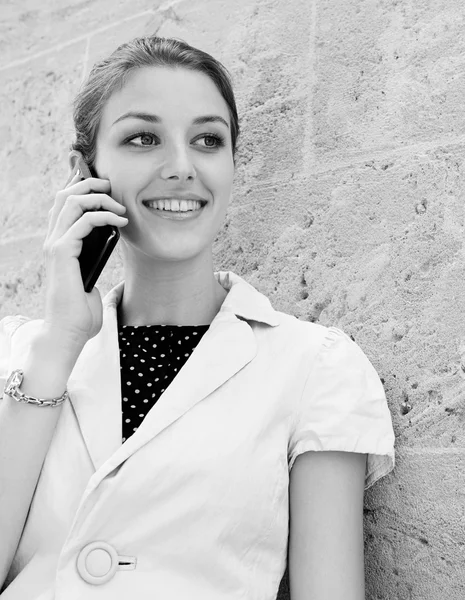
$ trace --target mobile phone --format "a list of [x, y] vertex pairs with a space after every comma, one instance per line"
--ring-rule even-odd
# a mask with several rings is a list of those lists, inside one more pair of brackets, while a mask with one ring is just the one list
[[[82, 239], [82, 249], [79, 258], [80, 270], [85, 292], [91, 292], [119, 239], [120, 235], [118, 228], [111, 225], [103, 225], [105, 226], [94, 227], [90, 234]], [[81, 153], [77, 151], [72, 151], [75, 158], [73, 169], [66, 184], [67, 186], [78, 171], [83, 179], [95, 176], [85, 161]]]

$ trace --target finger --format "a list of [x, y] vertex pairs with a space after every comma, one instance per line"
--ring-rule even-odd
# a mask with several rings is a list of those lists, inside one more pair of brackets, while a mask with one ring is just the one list
[[82, 240], [96, 227], [100, 227], [106, 225], [110, 225], [121, 228], [127, 225], [128, 219], [112, 212], [104, 211], [91, 211], [86, 213], [69, 228], [60, 239], [60, 246], [69, 246], [73, 251], [77, 248], [76, 256], [80, 254]]
[[53, 233], [54, 238], [60, 237], [79, 219], [87, 212], [100, 210], [109, 211], [120, 215], [124, 215], [126, 208], [109, 196], [105, 194], [90, 194], [82, 196], [72, 195], [68, 197], [60, 213], [57, 218]]
[[94, 192], [108, 193], [110, 190], [110, 181], [107, 179], [103, 179], [91, 177], [83, 180], [81, 175], [81, 179], [68, 188], [66, 188], [67, 195], [72, 194], [88, 194]]
[[82, 179], [82, 176], [79, 170], [66, 182], [65, 189], [76, 183]]
[[49, 214], [49, 232], [53, 231], [58, 217], [68, 197], [73, 194], [88, 194], [93, 192], [100, 193], [109, 193], [111, 188], [109, 180], [94, 178], [89, 178], [85, 180], [79, 180], [63, 190], [60, 190], [56, 195], [54, 204]]

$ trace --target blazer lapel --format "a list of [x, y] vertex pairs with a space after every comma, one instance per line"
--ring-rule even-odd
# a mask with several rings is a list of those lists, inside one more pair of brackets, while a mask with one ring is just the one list
[[227, 311], [220, 311], [190, 357], [169, 386], [149, 412], [136, 432], [123, 444], [100, 470], [95, 484], [153, 438], [172, 424], [237, 373], [255, 357], [257, 350], [255, 338], [251, 327], [232, 313]]
[[101, 330], [97, 335], [86, 343], [68, 381], [68, 388], [71, 402], [75, 412], [88, 450], [96, 470], [121, 446], [122, 440], [121, 392], [119, 351], [116, 304], [104, 304], [103, 323]]
[[169, 386], [146, 416], [140, 428], [122, 445], [121, 380], [120, 369], [117, 314], [117, 307], [124, 288], [124, 281], [117, 285], [104, 299], [103, 325], [100, 333], [87, 343], [67, 384], [71, 399], [86, 444], [95, 467], [100, 472], [95, 478], [99, 480], [206, 397], [217, 389], [249, 363], [258, 352], [254, 332], [246, 319], [250, 318], [275, 326], [279, 321], [268, 300], [237, 276], [227, 272], [221, 272], [216, 275], [221, 284], [230, 291], [218, 314], [188, 360]]

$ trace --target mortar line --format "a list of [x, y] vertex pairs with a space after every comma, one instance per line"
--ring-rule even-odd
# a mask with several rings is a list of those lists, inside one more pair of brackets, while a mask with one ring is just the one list
[[[375, 150], [370, 154], [355, 153], [346, 160], [336, 161], [328, 163], [328, 167], [314, 171], [316, 174], [323, 173], [344, 168], [353, 164], [359, 164], [373, 160], [386, 160], [390, 158], [407, 156], [413, 152], [417, 151], [422, 152], [441, 149], [439, 148], [455, 145], [461, 145], [465, 144], [465, 135], [463, 136], [437, 139], [430, 142], [419, 142], [396, 148]], [[331, 161], [331, 157], [324, 157], [327, 161]]]
[[47, 55], [64, 49], [74, 44], [85, 40], [89, 37], [109, 30], [118, 25], [120, 25], [145, 15], [153, 15], [154, 13], [151, 9], [114, 22], [108, 25], [96, 29], [91, 32], [87, 32], [82, 35], [47, 49], [40, 51], [32, 56], [28, 56], [10, 63], [0, 68], [0, 72], [26, 64]]
[[437, 150], [444, 147], [465, 145], [465, 135], [459, 137], [414, 144], [400, 148], [394, 148], [389, 151], [378, 150], [368, 155], [364, 155], [340, 162], [330, 163], [324, 168], [312, 170], [309, 174], [290, 177], [285, 177], [267, 182], [254, 184], [241, 184], [245, 187], [252, 190], [259, 189], [264, 189], [285, 183], [296, 182], [304, 182], [316, 176], [323, 175], [345, 169], [349, 167], [356, 167], [372, 160], [380, 161], [397, 158], [408, 158], [411, 153], [416, 150], [421, 151], [426, 151]]
[[90, 45], [91, 35], [88, 35], [86, 39], [86, 45], [83, 62], [82, 67], [81, 81], [81, 85], [85, 82], [87, 66], [88, 62], [90, 53]]
[[[317, 2], [317, 0], [312, 0], [310, 11], [309, 41], [308, 48], [309, 74], [310, 89], [313, 90], [314, 86], [316, 67], [316, 53], [315, 49], [316, 41]], [[313, 107], [314, 95], [312, 90], [307, 105], [307, 110], [305, 111], [307, 127], [306, 128], [306, 135], [304, 141], [304, 155], [306, 159], [306, 164], [310, 167], [315, 165], [316, 161], [314, 147], [312, 142], [314, 134], [314, 126]]]
[[430, 455], [436, 456], [445, 455], [465, 455], [465, 448], [457, 448], [435, 447], [417, 448], [411, 447], [401, 446], [396, 448], [396, 454], [408, 454], [413, 456]]
[[45, 230], [40, 230], [34, 233], [21, 235], [5, 239], [0, 242], [0, 248], [5, 247], [12, 244], [42, 237], [46, 238], [45, 237], [47, 234], [47, 230], [43, 229]]

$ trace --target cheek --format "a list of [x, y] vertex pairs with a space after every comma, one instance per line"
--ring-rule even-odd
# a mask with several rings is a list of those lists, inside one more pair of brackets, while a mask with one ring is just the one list
[[208, 173], [205, 174], [205, 181], [209, 183], [213, 191], [217, 194], [225, 195], [229, 198], [231, 194], [234, 175], [234, 165], [232, 161], [222, 161], [210, 166]]
[[121, 164], [119, 169], [115, 164], [109, 172], [109, 178], [111, 183], [112, 193], [114, 199], [128, 205], [135, 199], [143, 188], [150, 183], [150, 178], [147, 178], [140, 169], [132, 168], [128, 168], [128, 164]]

